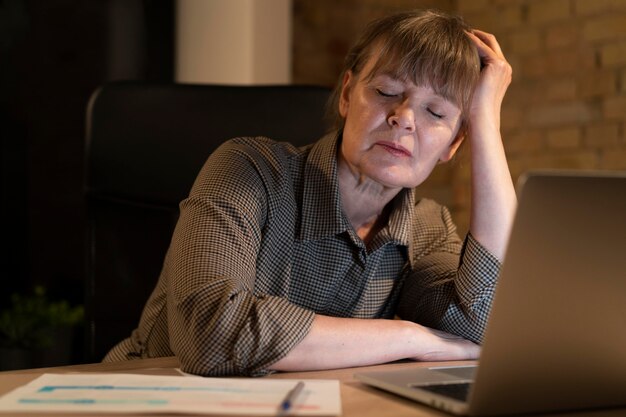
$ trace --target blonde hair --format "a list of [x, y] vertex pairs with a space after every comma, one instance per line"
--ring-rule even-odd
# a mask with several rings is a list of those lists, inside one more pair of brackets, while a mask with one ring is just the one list
[[343, 128], [344, 120], [337, 109], [342, 87], [342, 81], [346, 72], [350, 71], [357, 76], [374, 53], [378, 56], [375, 65], [366, 77], [370, 79], [381, 73], [387, 73], [399, 79], [411, 80], [417, 85], [427, 85], [433, 88], [435, 92], [458, 106], [462, 112], [463, 119], [466, 119], [472, 95], [479, 77], [480, 69], [480, 60], [475, 46], [465, 32], [472, 29], [460, 17], [433, 10], [423, 10], [398, 13], [372, 22], [368, 25], [360, 38], [347, 54], [344, 63], [344, 67], [328, 105], [329, 116], [334, 122], [336, 128]]

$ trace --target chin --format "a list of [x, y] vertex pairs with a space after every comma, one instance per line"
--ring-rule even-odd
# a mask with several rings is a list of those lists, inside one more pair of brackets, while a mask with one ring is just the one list
[[377, 182], [388, 188], [414, 188], [418, 186], [423, 181], [419, 181], [419, 182], [415, 180], [411, 181], [407, 180], [407, 176], [391, 175], [386, 175], [382, 175], [374, 176], [373, 178]]
[[425, 178], [421, 178], [423, 172], [416, 172], [415, 167], [407, 164], [400, 164], [395, 161], [390, 162], [384, 159], [377, 158], [369, 160], [360, 166], [365, 171], [365, 175], [382, 185], [388, 188], [414, 188], [424, 181]]

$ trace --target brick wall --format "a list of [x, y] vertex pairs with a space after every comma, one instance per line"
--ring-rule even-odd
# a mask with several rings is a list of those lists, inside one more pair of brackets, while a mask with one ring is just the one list
[[[342, 57], [366, 22], [373, 18], [393, 11], [417, 7], [433, 7], [459, 13], [473, 26], [495, 34], [514, 70], [513, 81], [504, 103], [502, 119], [502, 132], [512, 174], [515, 179], [526, 170], [550, 168], [626, 170], [626, 0], [461, 0], [453, 1], [349, 0], [294, 0], [294, 82], [333, 85], [340, 69]], [[454, 162], [438, 167], [433, 175], [419, 190], [419, 194], [433, 197], [450, 207], [462, 233], [467, 229], [469, 198], [469, 166], [466, 147]]]

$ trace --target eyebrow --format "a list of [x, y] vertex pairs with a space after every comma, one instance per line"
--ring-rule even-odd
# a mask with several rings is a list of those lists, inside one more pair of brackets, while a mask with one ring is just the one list
[[367, 75], [366, 79], [368, 79], [372, 80], [377, 77], [386, 77], [392, 80], [392, 81], [404, 83], [406, 82], [410, 82], [412, 83], [409, 79], [405, 77], [403, 78], [399, 77], [394, 73], [390, 71], [380, 71], [376, 73], [371, 72]]

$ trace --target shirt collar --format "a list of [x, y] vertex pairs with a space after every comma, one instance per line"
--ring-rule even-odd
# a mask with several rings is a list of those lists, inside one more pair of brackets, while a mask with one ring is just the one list
[[388, 223], [384, 230], [388, 235], [390, 239], [401, 245], [410, 246], [411, 241], [415, 204], [415, 199], [414, 190], [405, 188], [393, 199], [393, 209], [390, 214]]
[[300, 240], [314, 240], [332, 236], [344, 232], [350, 228], [341, 208], [337, 177], [337, 154], [340, 132], [333, 132], [325, 136], [312, 146], [305, 165]]

